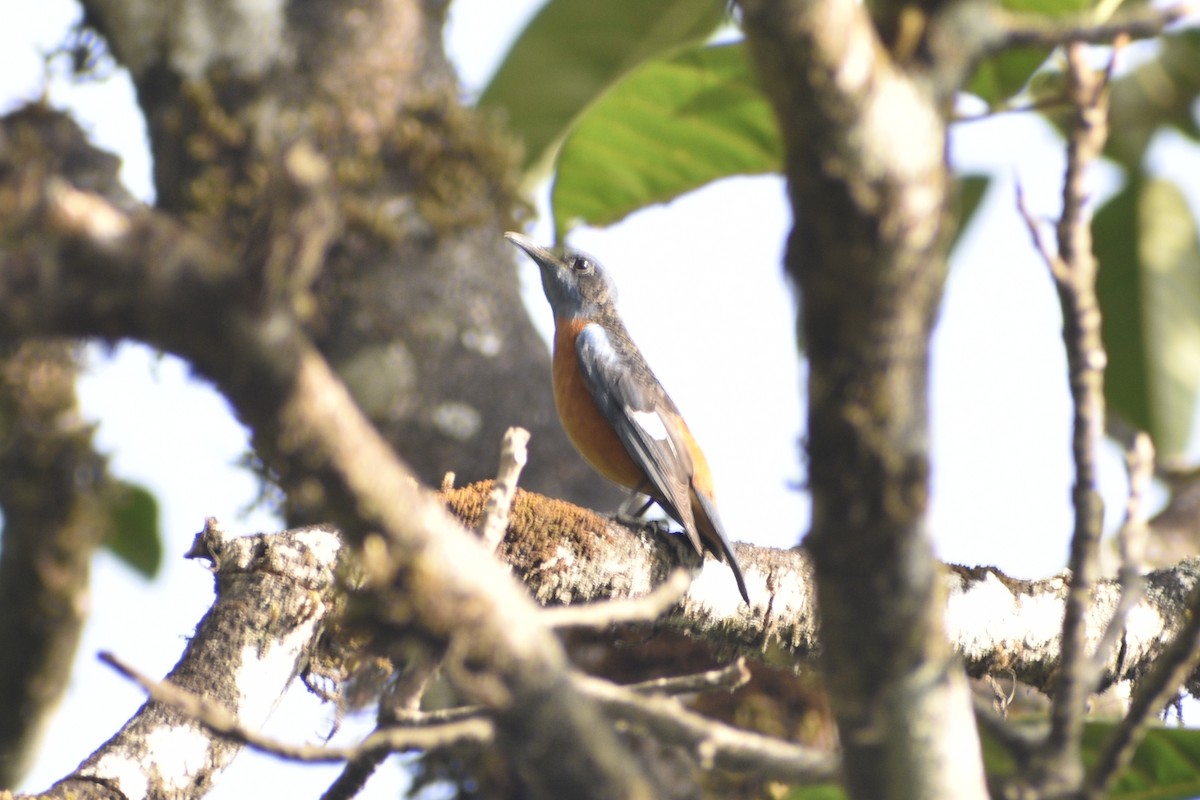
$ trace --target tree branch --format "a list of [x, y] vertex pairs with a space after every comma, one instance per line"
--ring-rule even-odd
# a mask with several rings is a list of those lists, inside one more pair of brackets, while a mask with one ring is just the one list
[[1062, 630], [1062, 663], [1052, 695], [1051, 727], [1046, 748], [1038, 753], [1036, 780], [1050, 792], [1072, 790], [1082, 782], [1081, 735], [1088, 696], [1097, 688], [1087, 678], [1094, 673], [1087, 649], [1087, 617], [1099, 571], [1099, 543], [1103, 525], [1103, 506], [1098, 490], [1097, 448], [1104, 429], [1103, 371], [1106, 360], [1100, 329], [1100, 312], [1095, 290], [1097, 264], [1093, 257], [1086, 173], [1102, 151], [1107, 134], [1106, 77], [1091, 70], [1083, 44], [1076, 43], [1067, 47], [1070, 98], [1076, 113], [1068, 134], [1067, 166], [1063, 191], [1063, 209], [1057, 225], [1058, 254], [1051, 254], [1028, 210], [1021, 210], [1036, 245], [1055, 280], [1062, 308], [1074, 414], [1072, 447], [1076, 476], [1073, 492], [1075, 524], [1068, 567], [1071, 577]]
[[793, 223], [785, 266], [799, 288], [805, 353], [809, 356], [808, 471], [814, 518], [805, 542], [815, 565], [821, 614], [823, 669], [845, 754], [844, 772], [850, 797], [986, 797], [968, 685], [946, 642], [936, 571], [925, 523], [929, 496], [928, 373], [930, 336], [946, 272], [948, 174], [944, 110], [954, 89], [944, 91], [907, 65], [888, 32], [882, 42], [868, 5], [848, 0], [742, 0], [747, 37], [781, 129]]
[[[519, 568], [527, 585], [542, 604], [549, 606], [577, 606], [572, 611], [563, 611], [564, 619], [610, 614], [644, 616], [649, 613], [641, 599], [642, 611], [633, 606], [622, 610], [583, 612], [576, 608], [583, 602], [642, 597], [652, 592], [665, 604], [667, 590], [661, 588], [675, 569], [685, 567], [692, 576], [685, 597], [688, 618], [707, 630], [714, 619], [743, 619], [743, 624], [780, 606], [813, 606], [807, 574], [790, 574], [795, 568], [807, 568], [807, 561], [793, 559], [771, 560], [775, 550], [734, 543], [744, 573], [764, 582], [774, 599], [765, 596], [750, 608], [743, 603], [730, 579], [727, 565], [699, 557], [676, 537], [665, 537], [644, 527], [629, 527], [613, 519], [569, 503], [518, 489], [514, 496], [508, 534], [500, 546], [499, 555]], [[462, 487], [443, 490], [442, 494], [452, 513], [469, 529], [479, 526], [493, 485], [486, 481]]]
[[977, 24], [990, 24], [996, 31], [982, 55], [1002, 51], [1013, 47], [1030, 46], [1052, 47], [1073, 42], [1099, 44], [1109, 44], [1122, 37], [1138, 39], [1155, 37], [1163, 33], [1168, 26], [1182, 19], [1193, 11], [1186, 2], [1164, 7], [1142, 6], [1125, 8], [1105, 21], [1088, 14], [1051, 17], [1039, 14], [1025, 14], [1010, 12], [993, 5], [985, 4], [990, 18], [987, 23], [977, 18]]
[[[210, 518], [189, 555], [211, 561], [216, 576], [217, 600], [201, 621], [167, 680], [183, 691], [203, 696], [208, 707], [222, 708], [233, 717], [260, 725], [286, 686], [301, 670], [334, 605], [337, 588], [334, 567], [343, 543], [328, 527], [303, 528], [276, 535], [230, 537]], [[100, 784], [128, 796], [199, 797], [208, 792], [214, 777], [237, 753], [241, 745], [211, 734], [174, 709], [154, 702], [145, 705], [114, 736], [85, 760], [75, 772], [54, 785], [46, 796], [69, 797]]]
[[[111, 780], [108, 770], [134, 775], [117, 767], [125, 749], [156, 731], [172, 731], [216, 752], [202, 762], [217, 770], [233, 755], [220, 749], [248, 744], [292, 759], [326, 761], [347, 758], [374, 761], [399, 748], [437, 746], [451, 740], [479, 740], [495, 729], [477, 727], [492, 711], [480, 706], [429, 712], [386, 712], [380, 730], [354, 747], [331, 750], [293, 746], [254, 734], [253, 719], [270, 704], [309, 656], [328, 606], [327, 598], [314, 607], [314, 597], [328, 598], [333, 590], [338, 534], [330, 528], [300, 529], [279, 534], [232, 538], [210, 520], [192, 553], [213, 559], [218, 583], [218, 599], [161, 692], [151, 698], [186, 713], [181, 717], [150, 703], [108, 744], [84, 763], [99, 765], [62, 783], [65, 792], [73, 780]], [[972, 673], [1010, 669], [1012, 675], [1046, 688], [1058, 663], [1057, 628], [1067, 584], [1060, 578], [1037, 582], [1018, 582], [990, 570], [958, 570], [947, 576], [950, 583], [947, 620]], [[711, 721], [656, 700], [631, 708], [630, 694], [677, 694], [736, 688], [746, 677], [740, 662], [723, 669], [601, 690], [592, 682], [583, 687], [610, 714], [644, 724], [729, 769], [748, 769], [787, 780], [821, 780], [831, 766], [824, 755], [718, 727]], [[1195, 591], [1200, 573], [1193, 563], [1179, 568], [1147, 575], [1149, 589], [1133, 613], [1125, 634], [1125, 656], [1108, 664], [1105, 679], [1141, 682], [1164, 657], [1165, 639], [1187, 615], [1182, 600]], [[255, 639], [251, 650], [273, 660], [270, 685], [224, 689], [203, 682], [214, 669], [239, 687], [239, 674], [262, 674], [263, 666], [246, 662], [225, 669], [214, 647], [239, 656], [247, 647], [242, 640], [224, 638], [230, 633]], [[1100, 582], [1089, 629], [1099, 631], [1122, 597], [1119, 581]], [[771, 638], [751, 649], [760, 660], [765, 652], [787, 652], [788, 642]], [[229, 740], [223, 742], [190, 733], [186, 723], [193, 719]], [[281, 611], [278, 582], [288, 586], [299, 610]], [[178, 780], [204, 788], [210, 772], [179, 775]], [[436, 731], [416, 735], [392, 729], [436, 726]], [[1166, 675], [1176, 692], [1184, 676], [1177, 668]], [[254, 709], [245, 709], [246, 698], [256, 699]], [[194, 703], [183, 695], [188, 693], [204, 699]], [[1155, 692], [1165, 685], [1155, 676]], [[247, 609], [264, 618], [245, 617]], [[137, 770], [153, 766], [140, 761]], [[173, 693], [170, 683], [184, 688]], [[804, 658], [793, 651], [797, 664]]]
[[[569, 504], [518, 490], [509, 530], [499, 553], [549, 603], [581, 602], [653, 591], [650, 587], [630, 586], [628, 576], [645, 573], [662, 582], [689, 552], [670, 539], [638, 528], [628, 528]], [[1062, 616], [1068, 583], [1062, 574], [1036, 580], [1015, 579], [994, 568], [969, 568], [951, 565], [940, 571], [946, 632], [972, 676], [1012, 669], [1015, 679], [1048, 693], [1059, 661]], [[783, 551], [738, 544], [739, 560], [756, 565], [763, 583], [772, 588], [764, 603], [749, 611], [739, 604], [735, 589], [727, 605], [694, 581], [680, 600], [654, 623], [719, 645], [723, 652], [761, 661], [766, 654], [785, 654], [792, 664], [809, 663], [820, 650], [812, 562], [805, 548]], [[1122, 638], [1124, 658], [1111, 651], [1097, 656], [1104, 664], [1100, 686], [1140, 679], [1176, 633], [1194, 578], [1195, 565], [1186, 563], [1144, 575], [1147, 591], [1137, 600]], [[1098, 580], [1087, 617], [1088, 649], [1091, 653], [1124, 600], [1124, 583], [1120, 580]], [[469, 527], [478, 520], [490, 485], [486, 482], [452, 490], [445, 497], [449, 506]], [[556, 564], [549, 564], [540, 543], [544, 537], [555, 542]], [[560, 613], [573, 617], [570, 605], [548, 618], [554, 622]], [[596, 605], [602, 622], [607, 604]], [[710, 559], [704, 569], [722, 568]]]

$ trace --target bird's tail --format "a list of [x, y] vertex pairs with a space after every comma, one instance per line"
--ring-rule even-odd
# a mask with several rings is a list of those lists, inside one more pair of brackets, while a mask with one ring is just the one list
[[706, 549], [719, 559], [727, 563], [733, 572], [741, 595], [746, 603], [750, 604], [748, 593], [740, 566], [728, 540], [713, 502], [708, 496], [697, 490], [693, 483], [690, 492], [696, 526]]

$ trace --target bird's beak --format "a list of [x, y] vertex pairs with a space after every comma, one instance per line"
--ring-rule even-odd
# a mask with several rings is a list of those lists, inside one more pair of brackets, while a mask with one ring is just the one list
[[527, 254], [540, 267], [556, 267], [560, 261], [553, 252], [521, 234], [513, 232], [505, 232], [504, 237]]

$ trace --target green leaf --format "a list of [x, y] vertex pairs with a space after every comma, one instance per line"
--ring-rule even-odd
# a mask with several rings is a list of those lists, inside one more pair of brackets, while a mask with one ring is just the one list
[[[1010, 101], [1024, 90], [1053, 51], [1047, 47], [1010, 47], [981, 61], [965, 90], [984, 100], [993, 111], [1012, 105]], [[1101, 5], [1101, 0], [1002, 0], [1001, 7], [1006, 11], [1036, 17], [1054, 18], [1070, 14], [1080, 14]], [[1033, 96], [1024, 98], [1026, 102], [1042, 102], [1062, 95], [1056, 85], [1064, 82], [1051, 79], [1048, 85], [1030, 87]], [[1116, 0], [1116, 5], [1120, 5], [1121, 0]]]
[[799, 787], [791, 790], [786, 796], [788, 800], [845, 800], [848, 796], [843, 787], [833, 784]]
[[128, 482], [118, 482], [109, 495], [107, 509], [109, 530], [104, 540], [104, 546], [118, 558], [146, 578], [154, 578], [161, 566], [163, 550], [159, 525], [159, 513], [156, 499], [152, 493], [143, 487]]
[[1110, 98], [1110, 132], [1105, 153], [1128, 169], [1137, 169], [1152, 138], [1164, 126], [1171, 126], [1193, 139], [1200, 139], [1200, 129], [1193, 111], [1200, 92], [1200, 30], [1194, 29], [1161, 38], [1161, 47], [1155, 57], [1113, 81]]
[[981, 61], [965, 90], [982, 99], [994, 110], [1002, 107], [1010, 100], [1021, 92], [1039, 67], [1045, 62], [1051, 51], [1047, 48], [1011, 48]]
[[538, 13], [513, 46], [478, 102], [483, 106], [506, 110], [510, 128], [523, 139], [526, 148], [524, 169], [542, 164], [565, 134], [576, 116], [620, 77], [640, 63], [676, 46], [707, 39], [724, 20], [724, 3], [717, 0], [550, 0]]
[[[1183, 800], [1200, 796], [1200, 730], [1179, 728], [1150, 727], [1146, 732], [1128, 767], [1119, 774], [1104, 796], [1110, 800]], [[1015, 776], [1017, 765], [1008, 753], [985, 731], [981, 732], [986, 773], [992, 781]], [[1084, 728], [1082, 753], [1085, 766], [1094, 763], [1116, 727], [1111, 722], [1088, 722]], [[1028, 720], [1029, 724], [1040, 725], [1038, 721]]]
[[[1104, 796], [1110, 800], [1183, 800], [1200, 796], [1200, 730], [1179, 728], [1150, 727], [1146, 732], [1128, 767], [1120, 773]], [[986, 732], [981, 730], [981, 740], [986, 772], [991, 781], [1016, 776], [1017, 764], [1009, 753]], [[1115, 728], [1115, 724], [1091, 722], [1085, 725], [1083, 739], [1083, 758], [1086, 765], [1094, 763]], [[842, 788], [834, 784], [809, 787], [795, 787], [786, 794], [787, 800], [839, 800], [847, 796]], [[1040, 727], [1044, 722], [1030, 719], [1024, 723]]]
[[951, 247], [957, 246], [962, 235], [969, 225], [984, 197], [990, 184], [990, 177], [983, 175], [964, 175], [958, 179], [958, 190], [957, 195], [958, 215], [955, 221], [955, 228]]
[[[1118, 777], [1105, 796], [1111, 800], [1134, 798], [1141, 800], [1183, 800], [1200, 796], [1200, 730], [1193, 729], [1152, 727], [1147, 731], [1130, 764]], [[1085, 761], [1091, 763], [1114, 728], [1112, 724], [1090, 724], [1085, 727], [1084, 743]]]
[[1070, 14], [1076, 14], [1084, 12], [1095, 7], [1100, 3], [1093, 0], [1002, 0], [1001, 5], [1004, 10], [1017, 13], [1043, 16], [1052, 18]]
[[[1019, 764], [1014, 758], [1012, 753], [995, 737], [986, 728], [981, 726], [978, 730], [985, 773], [990, 778], [999, 778], [1015, 776]], [[1009, 717], [1008, 722], [1015, 727], [1020, 728], [1024, 727], [1031, 728], [1045, 724], [1039, 719], [1024, 717]]]
[[1100, 210], [1093, 224], [1096, 254], [1101, 262], [1097, 288], [1103, 317], [1103, 335], [1108, 356], [1106, 395], [1110, 410], [1132, 425], [1149, 432], [1162, 457], [1181, 456], [1187, 444], [1200, 390], [1200, 249], [1195, 222], [1180, 190], [1168, 180], [1147, 178], [1135, 173], [1127, 187]]
[[577, 223], [606, 226], [649, 204], [666, 201], [715, 180], [733, 175], [770, 173], [781, 169], [782, 150], [774, 115], [761, 91], [741, 44], [690, 48], [643, 65], [587, 110], [564, 143], [560, 153], [551, 201], [558, 236]]
[[1094, 252], [1098, 260], [1097, 293], [1102, 315], [1102, 337], [1107, 355], [1107, 368], [1105, 374], [1105, 395], [1109, 413], [1117, 415], [1134, 428], [1150, 432], [1151, 424], [1145, 320], [1145, 303], [1138, 257], [1138, 225], [1137, 202], [1140, 180], [1132, 180], [1097, 211], [1092, 222]]
[[1176, 185], [1167, 180], [1157, 179], [1146, 183], [1139, 200], [1139, 254], [1145, 291], [1151, 409], [1152, 435], [1162, 455], [1182, 455], [1188, 441], [1200, 386], [1200, 253], [1195, 222], [1184, 197]]

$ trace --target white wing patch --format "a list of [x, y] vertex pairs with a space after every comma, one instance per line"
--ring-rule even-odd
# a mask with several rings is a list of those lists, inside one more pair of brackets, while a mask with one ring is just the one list
[[586, 345], [600, 358], [609, 363], [615, 363], [619, 360], [617, 354], [610, 341], [607, 333], [602, 326], [593, 323], [585, 326], [578, 335], [581, 340], [585, 340]]
[[658, 441], [664, 442], [670, 447], [673, 454], [678, 458], [678, 453], [662, 419], [655, 411], [635, 411], [629, 410], [629, 415], [631, 420], [640, 428], [652, 438]]
[[655, 440], [669, 440], [669, 436], [662, 420], [657, 413], [649, 411], [630, 411], [629, 415], [632, 421]]

